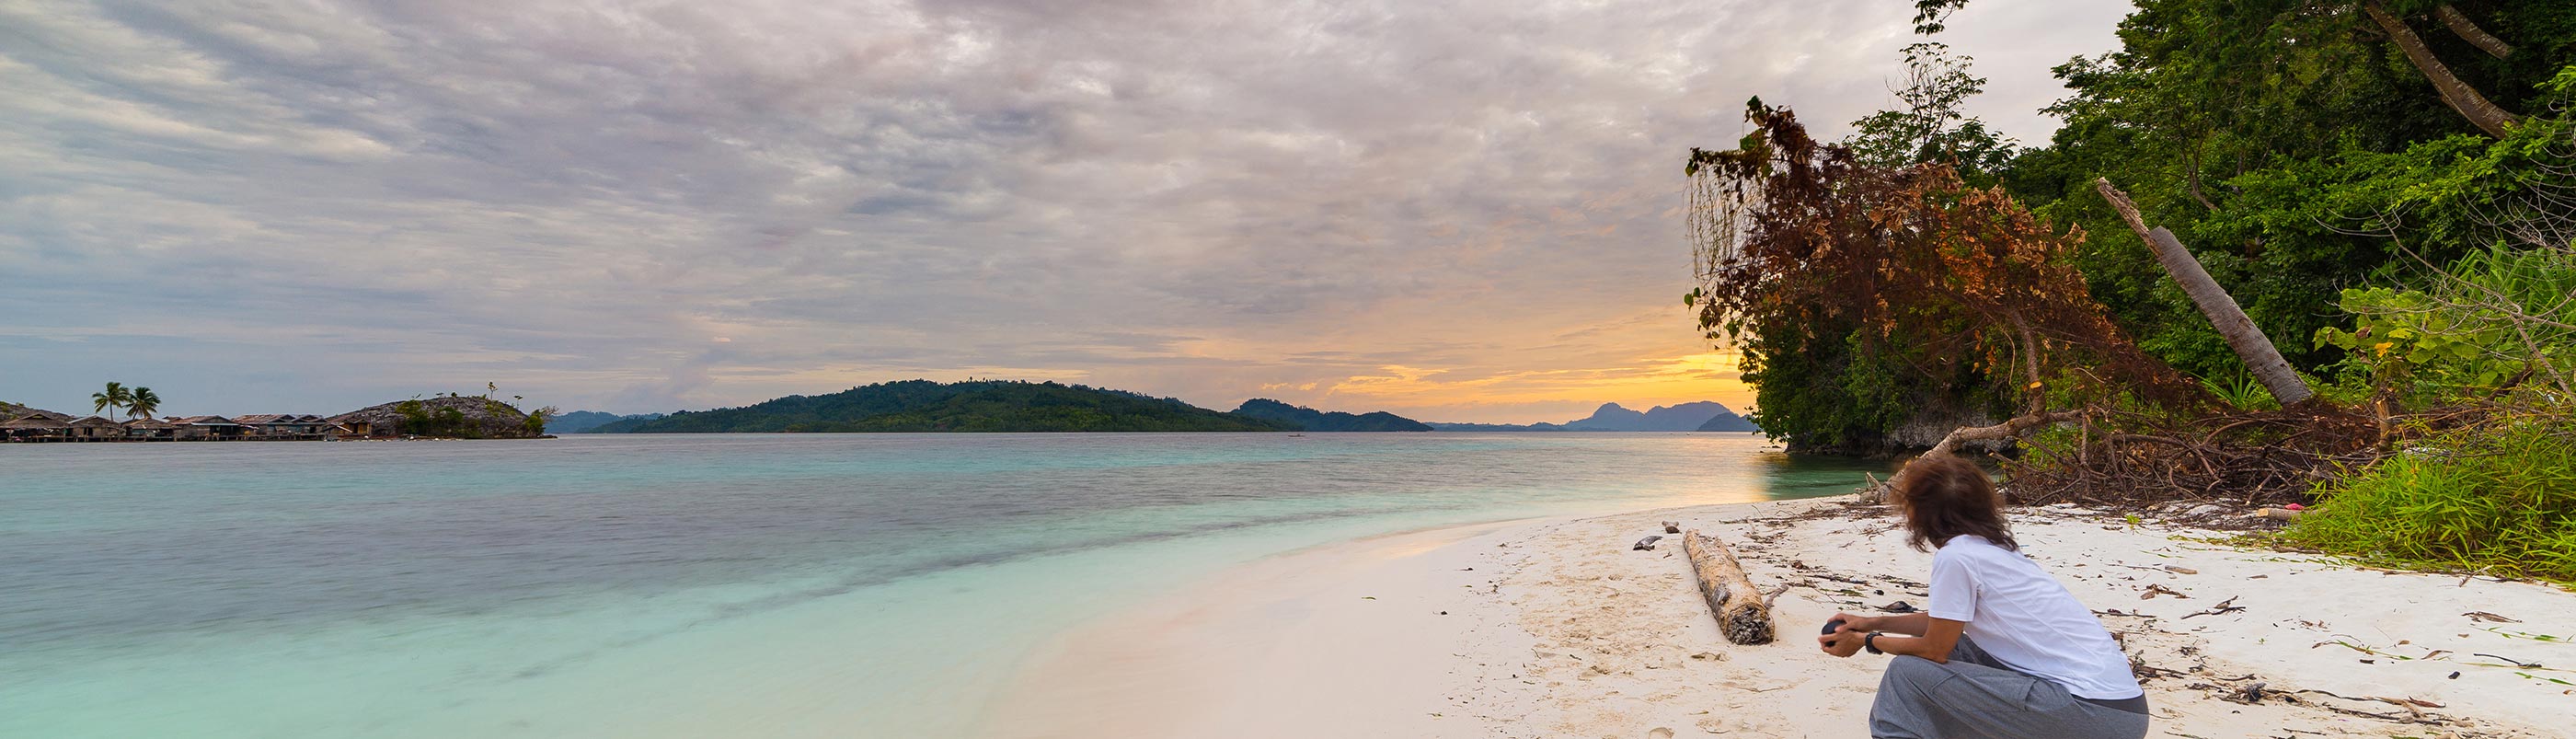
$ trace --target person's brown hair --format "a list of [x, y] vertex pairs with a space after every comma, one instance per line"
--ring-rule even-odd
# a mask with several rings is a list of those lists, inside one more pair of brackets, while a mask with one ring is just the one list
[[1987, 475], [1972, 462], [1955, 456], [1915, 459], [1902, 474], [1890, 497], [1905, 514], [1909, 545], [1920, 552], [1939, 547], [1958, 535], [1977, 535], [2006, 550], [2018, 550], [2000, 510], [2001, 500]]

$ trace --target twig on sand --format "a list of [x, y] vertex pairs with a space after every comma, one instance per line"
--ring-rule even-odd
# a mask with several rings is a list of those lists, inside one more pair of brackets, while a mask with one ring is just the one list
[[2205, 615], [2216, 615], [2247, 610], [2242, 607], [2232, 605], [2238, 596], [2232, 596], [2208, 610], [2185, 615], [2182, 619]]

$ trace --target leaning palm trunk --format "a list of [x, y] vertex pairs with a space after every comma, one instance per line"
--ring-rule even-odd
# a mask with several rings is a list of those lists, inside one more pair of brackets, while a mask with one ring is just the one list
[[2434, 55], [2424, 41], [2399, 19], [2375, 2], [2364, 2], [2361, 7], [2396, 43], [2414, 66], [2430, 80], [2445, 103], [2489, 135], [2498, 138], [2505, 137], [2508, 124], [2520, 121], [2519, 117], [2496, 106], [2474, 88], [2458, 78]]
[[2306, 400], [2314, 394], [2268, 338], [2169, 231], [2161, 227], [2149, 228], [2130, 199], [2105, 179], [2097, 178], [2096, 187], [2135, 232], [2146, 241], [2158, 260], [2273, 397], [2285, 406]]

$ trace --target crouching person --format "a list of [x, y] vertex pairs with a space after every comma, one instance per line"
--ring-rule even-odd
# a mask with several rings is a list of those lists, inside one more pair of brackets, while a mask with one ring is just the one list
[[2018, 549], [2000, 513], [1998, 496], [1984, 473], [1967, 460], [1944, 458], [1918, 461], [1891, 497], [1904, 513], [1912, 547], [1936, 547], [1929, 580], [1929, 606], [1924, 612], [1879, 617], [1838, 614], [1839, 628], [1818, 638], [1825, 652], [1843, 658], [1861, 651], [1892, 655], [1871, 710], [1872, 737], [1938, 739], [1985, 738], [2140, 739], [2150, 726], [2146, 701], [2123, 652], [2091, 611]]

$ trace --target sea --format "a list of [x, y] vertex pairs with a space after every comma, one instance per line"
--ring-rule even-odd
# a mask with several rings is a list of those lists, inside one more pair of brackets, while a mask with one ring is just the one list
[[937, 739], [970, 735], [1021, 663], [1052, 636], [1242, 562], [1350, 539], [1446, 525], [1847, 493], [1878, 465], [1790, 456], [1750, 434], [1441, 433], [1261, 434], [577, 435], [554, 440], [0, 445], [0, 737], [893, 737]]

